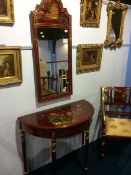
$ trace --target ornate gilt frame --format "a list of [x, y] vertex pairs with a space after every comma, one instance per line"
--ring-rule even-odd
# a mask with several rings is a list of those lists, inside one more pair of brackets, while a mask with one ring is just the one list
[[99, 71], [101, 66], [101, 61], [103, 49], [103, 45], [101, 44], [79, 44], [77, 48], [77, 61], [76, 70], [77, 74], [86, 72]]
[[[108, 19], [107, 30], [106, 39], [104, 43], [104, 47], [106, 48], [110, 47], [108, 48], [114, 48], [121, 47], [121, 46], [123, 42], [123, 38], [124, 24], [125, 16], [128, 8], [126, 4], [122, 4], [121, 5], [120, 0], [119, 0], [115, 3], [109, 2], [107, 8]], [[116, 25], [117, 26], [118, 26], [116, 22], [118, 22], [119, 19], [120, 21], [120, 25], [119, 32], [114, 30], [114, 29]], [[115, 13], [121, 13], [121, 18], [116, 20], [114, 16]], [[114, 22], [114, 28], [113, 26], [113, 21]], [[114, 33], [113, 35], [113, 30], [114, 32]], [[117, 36], [118, 34], [118, 38]]]
[[22, 81], [21, 64], [21, 52], [20, 47], [14, 46], [0, 46], [0, 86], [12, 84], [21, 83]]
[[13, 0], [0, 0], [0, 24], [14, 24], [14, 7]]
[[81, 0], [80, 15], [80, 26], [85, 27], [99, 27], [100, 22], [101, 8], [102, 4], [102, 0], [93, 0], [95, 1], [89, 0]]

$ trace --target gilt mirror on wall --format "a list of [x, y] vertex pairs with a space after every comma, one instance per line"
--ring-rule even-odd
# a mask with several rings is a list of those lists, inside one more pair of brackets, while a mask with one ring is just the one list
[[72, 93], [72, 47], [71, 24], [71, 17], [68, 13], [67, 9], [62, 7], [64, 6], [60, 0], [42, 0], [40, 4], [35, 6], [35, 10], [31, 12], [32, 37], [34, 56], [36, 85], [38, 100], [38, 102], [48, 101], [54, 99], [71, 95]]
[[107, 28], [107, 32], [106, 39], [104, 43], [104, 46], [107, 48], [114, 48], [121, 47], [121, 46], [123, 42], [123, 38], [124, 24], [125, 16], [127, 11], [127, 7], [128, 8], [126, 4], [122, 4], [121, 5], [120, 0], [119, 0], [115, 3], [111, 2], [110, 1], [107, 7], [108, 21]]

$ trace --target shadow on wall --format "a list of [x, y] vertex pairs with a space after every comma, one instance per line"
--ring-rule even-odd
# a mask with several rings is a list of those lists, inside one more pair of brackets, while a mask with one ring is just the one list
[[[0, 136], [0, 147], [2, 154], [0, 153], [1, 154], [0, 159], [0, 175], [11, 174], [10, 170], [11, 170], [12, 167], [12, 170], [16, 171], [17, 168], [15, 164], [11, 162], [12, 164], [12, 166], [8, 166], [8, 169], [7, 166], [7, 159], [10, 160], [11, 160], [11, 157], [15, 159], [17, 159], [16, 153], [16, 149], [14, 145], [15, 144], [10, 143], [4, 135]], [[6, 153], [5, 155], [2, 153]], [[6, 169], [6, 173], [5, 171]]]
[[130, 43], [128, 56], [127, 67], [126, 72], [125, 85], [126, 86], [131, 86], [131, 67], [130, 69], [131, 65], [131, 32], [130, 34]]
[[[30, 171], [34, 170], [50, 162], [51, 162], [51, 140], [49, 139], [42, 138], [33, 136], [33, 135], [26, 134], [25, 137], [25, 141], [27, 161], [27, 169]], [[62, 140], [58, 140], [57, 149], [57, 158], [58, 158], [72, 151], [72, 147], [70, 141], [69, 142], [65, 142], [67, 141], [63, 139]], [[16, 138], [17, 150], [23, 167], [23, 157], [22, 153], [21, 136], [19, 128], [19, 123], [17, 119], [16, 124]], [[21, 168], [24, 169], [24, 167]]]
[[95, 119], [93, 120], [92, 121], [92, 127], [90, 129], [90, 142], [92, 142], [100, 138], [101, 136], [101, 113], [100, 108], [99, 106], [98, 114], [97, 114]]

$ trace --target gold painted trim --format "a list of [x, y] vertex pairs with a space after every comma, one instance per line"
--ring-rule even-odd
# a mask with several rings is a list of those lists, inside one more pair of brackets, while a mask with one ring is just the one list
[[55, 132], [52, 132], [51, 142], [52, 144], [52, 154], [53, 152], [56, 153], [56, 141]]
[[57, 126], [62, 125], [72, 124], [71, 123], [73, 118], [72, 117], [72, 113], [70, 112], [67, 112], [59, 114], [57, 113], [50, 113], [47, 117], [52, 124]]

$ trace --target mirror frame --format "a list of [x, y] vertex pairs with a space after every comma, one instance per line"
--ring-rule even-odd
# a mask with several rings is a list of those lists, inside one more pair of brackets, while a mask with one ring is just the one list
[[[124, 24], [125, 16], [128, 8], [126, 4], [121, 4], [119, 0], [115, 3], [109, 2], [107, 8], [108, 21], [107, 28], [106, 41], [105, 39], [104, 46], [106, 48], [114, 48], [121, 47], [121, 46], [123, 42], [123, 38]], [[113, 15], [115, 11], [117, 11], [120, 10], [122, 11], [121, 20], [120, 27], [119, 31], [120, 30], [118, 39], [115, 39], [113, 42], [110, 38], [111, 31], [112, 27], [112, 23]]]
[[[38, 103], [48, 101], [59, 98], [69, 96], [72, 94], [72, 26], [71, 14], [70, 16], [66, 8], [63, 8], [63, 4], [62, 4], [61, 0], [41, 0], [41, 2], [39, 5], [37, 4], [34, 11], [31, 11], [31, 19], [32, 35], [33, 53], [34, 59], [35, 77], [36, 83], [35, 81], [36, 87], [36, 92]], [[67, 92], [63, 92], [59, 94], [50, 95], [46, 96], [42, 96], [41, 93], [41, 89], [40, 72], [39, 59], [38, 42], [37, 29], [39, 28], [54, 28], [67, 29], [68, 31], [69, 36], [68, 37], [68, 75], [69, 87]], [[55, 12], [55, 9], [52, 10], [50, 9], [54, 3], [57, 4], [57, 8], [58, 8]], [[58, 12], [60, 13], [56, 13], [56, 11]]]

